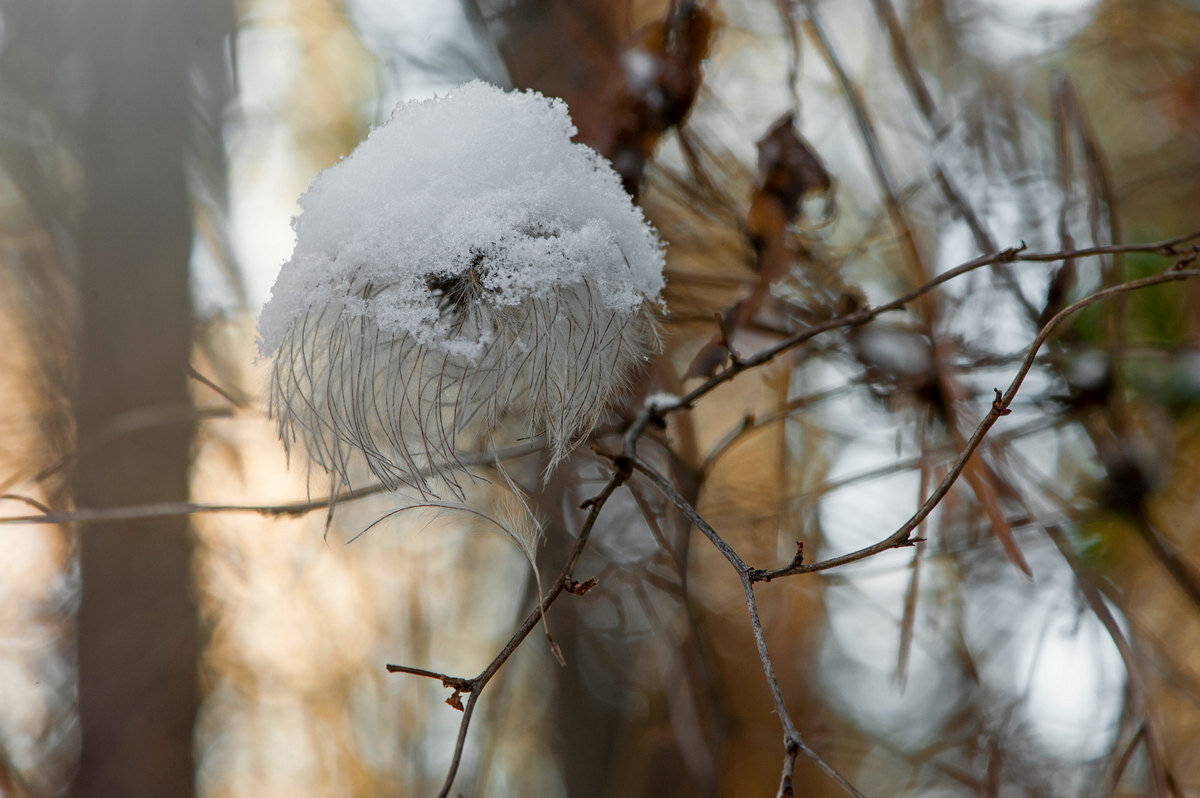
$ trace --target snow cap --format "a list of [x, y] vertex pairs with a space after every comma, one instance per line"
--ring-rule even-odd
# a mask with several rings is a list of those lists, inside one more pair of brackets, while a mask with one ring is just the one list
[[619, 314], [634, 313], [646, 300], [656, 301], [664, 284], [662, 244], [626, 192], [611, 165], [589, 147], [570, 141], [576, 131], [564, 102], [531, 91], [510, 93], [479, 80], [459, 86], [444, 97], [402, 104], [347, 157], [319, 174], [301, 200], [302, 213], [293, 222], [297, 240], [292, 258], [284, 264], [259, 321], [260, 354], [273, 356], [290, 329], [316, 308], [340, 313], [343, 321], [365, 320], [386, 337], [410, 337], [426, 347], [472, 358], [488, 344], [488, 331], [448, 322], [441, 287], [469, 274], [489, 303], [508, 306], [543, 298], [558, 290], [584, 284], [606, 308]]

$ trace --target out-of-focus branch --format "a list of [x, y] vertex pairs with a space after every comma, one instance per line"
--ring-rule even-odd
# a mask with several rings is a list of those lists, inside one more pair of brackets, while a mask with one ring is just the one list
[[[912, 51], [891, 0], [872, 0], [876, 13], [888, 34], [894, 61], [914, 103], [931, 128], [935, 141], [941, 139], [946, 134], [947, 124], [937, 108], [931, 93], [915, 64]], [[995, 251], [998, 247], [982, 220], [948, 173], [936, 151], [930, 151], [934, 179], [950, 207], [967, 225], [980, 252]], [[1021, 305], [1027, 317], [1036, 321], [1038, 313], [1004, 264], [996, 264], [995, 273], [1010, 293]]]
[[[83, 509], [22, 516], [0, 517], [0, 524], [91, 524], [112, 521], [133, 520], [222, 513], [253, 513], [270, 517], [300, 516], [319, 510], [324, 510], [341, 503], [388, 492], [392, 489], [380, 483], [357, 489], [345, 491], [327, 498], [271, 504], [210, 504], [185, 502], [163, 503], [96, 509]], [[459, 461], [467, 465], [486, 465], [535, 453], [545, 448], [545, 441], [539, 437], [505, 448], [461, 455]], [[6, 495], [0, 497], [29, 503], [29, 498], [16, 495]], [[433, 475], [433, 470], [421, 472], [425, 476]]]
[[[924, 80], [915, 65], [912, 52], [891, 0], [871, 0], [877, 16], [883, 24], [888, 34], [894, 60], [916, 106], [931, 128], [935, 140], [941, 139], [947, 127]], [[939, 159], [934, 155], [934, 176], [950, 206], [967, 224], [980, 251], [985, 252], [997, 250], [996, 244], [977, 214], [951, 180]]]
[[1169, 793], [1177, 798], [1183, 798], [1166, 761], [1165, 753], [1148, 709], [1146, 690], [1135, 652], [1123, 629], [1108, 607], [1091, 573], [1074, 554], [1060, 530], [1054, 527], [1046, 527], [1046, 533], [1067, 562], [1084, 597], [1095, 616], [1105, 628], [1117, 649], [1129, 676], [1128, 684], [1132, 699], [1139, 714], [1145, 718], [1140, 730], [1151, 772], [1152, 794], [1157, 796]]
[[817, 15], [816, 2], [812, 0], [804, 0], [806, 18], [802, 24], [836, 78], [856, 121], [860, 136], [867, 151], [877, 183], [890, 219], [900, 238], [902, 251], [905, 259], [915, 275], [921, 280], [928, 275], [918, 249], [912, 227], [902, 204], [880, 146], [877, 132], [858, 91], [838, 57]]

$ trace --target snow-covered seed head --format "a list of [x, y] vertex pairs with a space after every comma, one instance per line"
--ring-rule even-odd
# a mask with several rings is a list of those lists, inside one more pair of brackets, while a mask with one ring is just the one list
[[350, 465], [360, 457], [382, 483], [432, 492], [430, 476], [450, 482], [465, 470], [459, 453], [491, 442], [499, 429], [517, 437], [545, 435], [552, 466], [593, 429], [606, 406], [625, 386], [631, 368], [658, 347], [653, 314], [663, 285], [662, 245], [604, 158], [570, 138], [576, 132], [564, 103], [532, 92], [514, 93], [474, 81], [439, 99], [403, 104], [349, 156], [319, 175], [301, 201], [302, 213], [294, 222], [297, 244], [260, 316], [260, 353], [272, 359], [270, 409], [286, 447], [301, 442], [314, 462], [350, 483]]

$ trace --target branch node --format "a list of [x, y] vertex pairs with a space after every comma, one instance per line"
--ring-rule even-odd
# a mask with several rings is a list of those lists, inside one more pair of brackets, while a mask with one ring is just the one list
[[998, 263], [1009, 263], [1017, 260], [1018, 256], [1028, 248], [1026, 242], [1022, 240], [1018, 246], [1013, 247], [1009, 247], [999, 252], [995, 257], [993, 262]]
[[425, 677], [440, 681], [446, 688], [452, 688], [457, 692], [471, 693], [475, 688], [474, 680], [445, 674], [414, 667], [394, 664], [386, 664], [386, 670], [390, 673], [400, 673]]
[[598, 580], [595, 576], [581, 582], [569, 577], [564, 582], [564, 588], [569, 592], [577, 596], [582, 596], [598, 585]]
[[796, 551], [788, 566], [789, 568], [798, 567], [804, 564], [804, 546], [803, 541], [796, 540]]
[[999, 388], [994, 388], [995, 398], [992, 404], [992, 412], [1003, 417], [1012, 413], [1011, 409], [1006, 407], [1003, 402], [1003, 395]]
[[794, 570], [801, 568], [804, 564], [804, 545], [802, 541], [796, 541], [796, 552], [790, 561], [783, 568], [777, 569], [746, 568], [746, 577], [753, 583], [770, 581], [774, 578], [788, 574]]

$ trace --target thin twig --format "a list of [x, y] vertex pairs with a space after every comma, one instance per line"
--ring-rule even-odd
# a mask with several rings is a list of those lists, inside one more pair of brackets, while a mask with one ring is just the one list
[[657, 413], [662, 416], [690, 407], [700, 398], [741, 373], [761, 365], [825, 332], [837, 329], [861, 326], [886, 313], [902, 309], [914, 300], [933, 290], [943, 283], [980, 268], [998, 263], [1021, 262], [1051, 262], [1067, 259], [1109, 254], [1137, 252], [1167, 256], [1181, 255], [1196, 248], [1180, 249], [1181, 245], [1200, 239], [1200, 230], [1186, 235], [1147, 244], [1098, 246], [1075, 250], [1040, 253], [1026, 251], [1024, 245], [1013, 247], [968, 261], [941, 273], [924, 284], [889, 302], [836, 317], [800, 330], [753, 354], [743, 356], [738, 363], [731, 364], [672, 404], [664, 404], [657, 407]]
[[801, 104], [798, 89], [801, 55], [800, 40], [798, 34], [794, 7], [791, 0], [776, 0], [782, 23], [787, 35], [789, 46], [789, 65], [787, 75], [787, 86], [792, 105], [792, 110], [798, 120], [800, 118]]
[[[438, 796], [444, 798], [449, 794], [461, 763], [466, 737], [478, 698], [485, 687], [540, 621], [545, 610], [565, 591], [575, 589], [576, 583], [572, 574], [598, 516], [608, 499], [629, 477], [629, 471], [617, 469], [599, 493], [580, 505], [589, 512], [580, 528], [575, 543], [559, 576], [539, 603], [529, 614], [500, 651], [478, 676], [452, 686], [460, 692], [470, 693], [464, 709], [449, 770]], [[394, 668], [399, 672], [416, 672], [420, 675], [430, 675], [434, 672], [400, 666], [389, 666], [389, 670]]]
[[1033, 342], [1024, 361], [1007, 389], [1002, 393], [997, 389], [997, 396], [988, 413], [978, 425], [948, 473], [913, 516], [890, 535], [877, 543], [847, 554], [810, 564], [790, 564], [782, 568], [759, 572], [755, 581], [769, 581], [782, 576], [826, 570], [870, 557], [887, 550], [910, 545], [915, 542], [910, 534], [940, 502], [962, 472], [971, 456], [995, 423], [1010, 411], [1008, 407], [1014, 399], [1030, 369], [1040, 348], [1063, 321], [1076, 312], [1104, 299], [1155, 285], [1200, 277], [1200, 269], [1173, 269], [1159, 274], [1121, 284], [1092, 294], [1065, 308], [1048, 321]]
[[[212, 504], [185, 502], [174, 502], [104, 508], [93, 508], [0, 518], [0, 524], [90, 524], [117, 521], [138, 520], [221, 513], [252, 513], [269, 517], [287, 517], [300, 516], [344, 502], [348, 502], [391, 491], [387, 485], [375, 484], [363, 488], [346, 491], [327, 498], [271, 504]], [[467, 465], [484, 465], [533, 453], [545, 448], [545, 441], [538, 438], [505, 448], [481, 453], [461, 456], [460, 461]], [[435, 473], [430, 469], [426, 475]]]
[[402, 673], [430, 678], [441, 681], [444, 686], [464, 692], [470, 691], [473, 685], [472, 680], [408, 666], [388, 664], [385, 669], [390, 673]]
[[805, 743], [789, 714], [767, 647], [753, 587], [759, 571], [749, 566], [709, 523], [700, 515], [693, 505], [680, 495], [666, 478], [642, 460], [635, 457], [627, 459], [633, 469], [647, 477], [658, 490], [691, 520], [736, 570], [743, 588], [759, 658], [765, 674], [776, 712], [783, 728], [785, 756], [777, 798], [794, 795], [792, 781], [797, 753], [803, 753], [844, 789], [848, 794], [860, 798], [864, 797], [846, 779]]
[[52, 509], [45, 504], [31, 497], [20, 494], [10, 493], [0, 494], [0, 501], [6, 500], [20, 502], [38, 509], [43, 514], [49, 514], [53, 512]]

